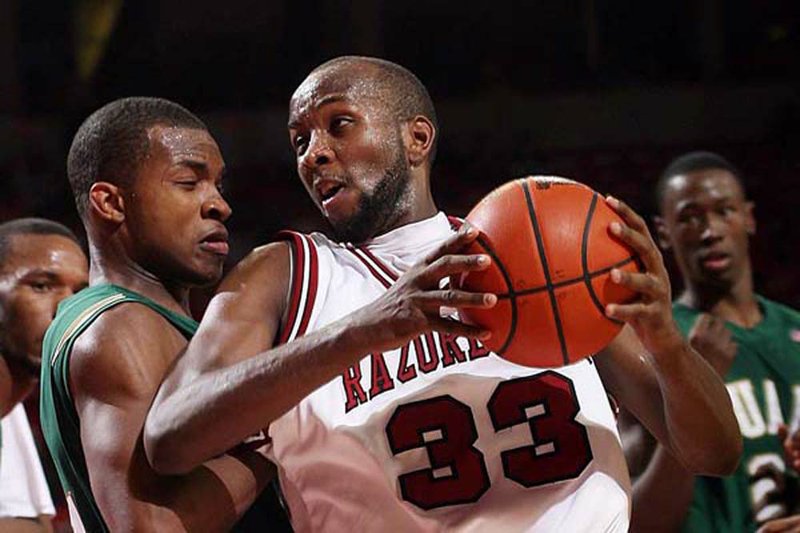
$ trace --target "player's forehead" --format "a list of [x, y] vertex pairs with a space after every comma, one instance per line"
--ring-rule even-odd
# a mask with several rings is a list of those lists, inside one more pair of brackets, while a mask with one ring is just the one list
[[290, 101], [289, 112], [289, 123], [290, 127], [303, 118], [329, 104], [340, 103], [365, 108], [374, 107], [379, 104], [382, 97], [386, 91], [372, 66], [359, 64], [335, 66], [314, 72], [305, 79], [295, 91]]
[[147, 128], [147, 135], [149, 143], [149, 152], [151, 157], [160, 157], [171, 163], [179, 162], [187, 158], [194, 160], [209, 161], [222, 161], [222, 156], [219, 148], [215, 140], [208, 131], [200, 129], [156, 124]]
[[52, 272], [59, 272], [63, 270], [78, 269], [85, 271], [86, 258], [78, 244], [66, 236], [55, 234], [35, 234], [21, 233], [10, 236], [8, 243], [9, 247], [1, 269], [3, 273], [21, 272], [40, 269]]
[[712, 202], [723, 199], [744, 200], [744, 192], [740, 183], [734, 175], [728, 170], [716, 168], [696, 170], [675, 175], [670, 178], [665, 189], [665, 205], [678, 209], [688, 204]]

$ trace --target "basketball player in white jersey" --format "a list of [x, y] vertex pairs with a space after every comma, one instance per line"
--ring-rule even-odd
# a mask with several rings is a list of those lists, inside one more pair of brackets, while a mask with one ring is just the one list
[[606, 389], [625, 405], [692, 471], [713, 475], [729, 474], [737, 463], [742, 443], [725, 389], [713, 370], [685, 343], [672, 321], [667, 276], [659, 253], [641, 218], [619, 201], [608, 199], [626, 222], [609, 229], [639, 254], [647, 271], [640, 274], [613, 273], [614, 280], [642, 296], [632, 305], [608, 305], [607, 316], [628, 323], [618, 337], [596, 358], [558, 369], [533, 369], [506, 362], [482, 347], [487, 333], [441, 316], [442, 308], [492, 307], [497, 297], [438, 288], [442, 277], [486, 267], [489, 257], [457, 253], [476, 236], [472, 229], [455, 230], [433, 202], [429, 180], [436, 141], [436, 118], [428, 93], [412, 73], [397, 65], [373, 58], [343, 57], [317, 67], [295, 91], [290, 104], [289, 130], [302, 183], [337, 233], [337, 242], [319, 234], [286, 234], [286, 240], [257, 249], [230, 274], [211, 303], [196, 337], [162, 388], [147, 418], [145, 441], [150, 462], [162, 473], [184, 472], [265, 427], [273, 441], [272, 453], [296, 531], [525, 531], [626, 531], [629, 514], [629, 479]]

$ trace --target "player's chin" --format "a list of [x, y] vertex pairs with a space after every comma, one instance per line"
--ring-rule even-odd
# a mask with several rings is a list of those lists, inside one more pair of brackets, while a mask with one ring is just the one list
[[733, 286], [735, 279], [734, 273], [731, 269], [719, 270], [711, 270], [700, 267], [698, 270], [698, 277], [704, 285], [715, 288], [717, 290], [728, 290]]
[[220, 256], [216, 258], [207, 258], [194, 266], [191, 274], [192, 276], [191, 285], [199, 288], [213, 286], [222, 279], [225, 257]]

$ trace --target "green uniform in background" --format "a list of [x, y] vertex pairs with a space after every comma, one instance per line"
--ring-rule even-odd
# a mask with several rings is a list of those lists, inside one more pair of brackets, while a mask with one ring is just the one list
[[55, 318], [45, 334], [43, 346], [40, 411], [41, 425], [46, 442], [54, 461], [62, 487], [67, 497], [72, 525], [76, 527], [78, 518], [86, 531], [95, 532], [105, 532], [109, 530], [93, 496], [80, 436], [80, 422], [71, 397], [69, 383], [69, 362], [74, 342], [102, 313], [120, 304], [129, 302], [142, 304], [159, 313], [189, 340], [199, 325], [190, 318], [171, 311], [143, 296], [114, 285], [100, 285], [88, 288], [61, 302]]
[[[743, 437], [744, 447], [741, 462], [733, 475], [725, 478], [697, 477], [692, 501], [684, 526], [684, 532], [728, 532], [753, 531], [767, 520], [796, 513], [797, 489], [797, 473], [785, 464], [782, 445], [777, 436], [777, 426], [783, 422], [794, 428], [800, 420], [798, 409], [800, 402], [800, 314], [790, 308], [757, 296], [763, 319], [756, 327], [745, 329], [727, 322], [738, 348], [735, 360], [724, 378]], [[684, 336], [688, 334], [700, 312], [676, 303], [673, 308], [675, 318]]]

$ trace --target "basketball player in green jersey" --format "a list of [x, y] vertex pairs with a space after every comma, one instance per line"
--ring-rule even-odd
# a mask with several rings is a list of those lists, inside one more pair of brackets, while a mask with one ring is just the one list
[[[752, 203], [746, 198], [738, 171], [726, 160], [711, 152], [692, 152], [675, 159], [663, 173], [656, 192], [660, 216], [655, 220], [661, 246], [673, 253], [683, 279], [684, 290], [675, 301], [673, 310], [676, 322], [698, 352], [702, 354], [725, 380], [743, 437], [745, 453], [734, 475], [717, 479], [691, 476], [659, 445], [645, 470], [635, 483], [632, 525], [636, 531], [676, 530], [682, 527], [684, 531], [751, 531], [768, 522], [794, 513], [797, 502], [797, 476], [788, 470], [778, 434], [782, 426], [798, 422], [800, 394], [800, 313], [754, 293], [748, 240], [756, 232]], [[634, 451], [642, 442], [628, 443]]]
[[69, 152], [68, 175], [90, 244], [90, 287], [62, 303], [43, 343], [41, 423], [67, 497], [73, 528], [79, 531], [216, 531], [229, 529], [257, 496], [272, 474], [270, 465], [259, 452], [243, 451], [236, 456], [222, 455], [181, 476], [165, 477], [156, 475], [145, 458], [140, 436], [147, 411], [164, 375], [197, 327], [188, 312], [189, 287], [211, 284], [220, 278], [228, 247], [224, 223], [231, 212], [219, 189], [225, 166], [217, 144], [200, 120], [177, 104], [157, 98], [127, 98], [112, 102], [92, 114], [78, 129]]

